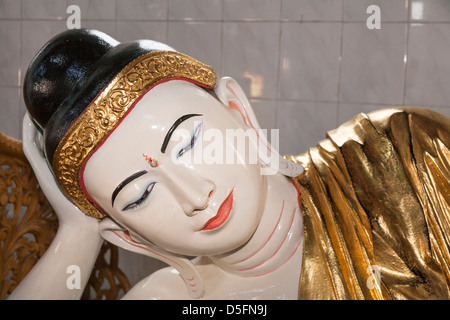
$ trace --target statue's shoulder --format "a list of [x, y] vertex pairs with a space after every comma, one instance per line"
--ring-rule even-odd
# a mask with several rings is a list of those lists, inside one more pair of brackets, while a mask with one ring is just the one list
[[[285, 156], [290, 160], [301, 164], [306, 168], [311, 165], [312, 158], [316, 154], [324, 150], [329, 154], [340, 153], [344, 145], [352, 144], [355, 142], [361, 145], [369, 146], [377, 145], [378, 139], [387, 139], [395, 141], [400, 137], [409, 144], [414, 139], [417, 152], [430, 151], [430, 142], [439, 140], [444, 145], [450, 148], [450, 117], [435, 111], [431, 109], [418, 107], [397, 107], [380, 109], [369, 113], [360, 113], [355, 116], [335, 129], [328, 131], [324, 140], [318, 142], [316, 146], [311, 148], [305, 153], [299, 155]], [[425, 146], [425, 148], [417, 148], [417, 146]], [[308, 176], [304, 173], [300, 178]]]
[[[450, 118], [431, 109], [402, 107], [378, 110], [370, 113], [362, 113], [327, 134], [327, 138], [305, 153], [294, 158], [304, 166], [306, 172], [294, 180], [300, 191], [304, 226], [304, 253], [299, 295], [303, 299], [359, 299], [358, 295], [368, 299], [438, 299], [448, 299], [449, 292], [447, 270], [450, 261], [444, 252], [448, 252], [450, 235], [448, 226], [450, 221], [449, 181], [450, 173]], [[380, 268], [382, 285], [378, 292], [367, 285], [368, 266]], [[350, 276], [346, 276], [349, 264], [355, 272]], [[412, 268], [418, 272], [411, 273]]]
[[425, 126], [429, 124], [433, 125], [433, 127], [437, 125], [440, 129], [449, 130], [450, 121], [450, 117], [447, 116], [432, 109], [420, 107], [399, 107], [397, 108], [391, 108], [378, 110], [367, 114], [367, 116], [375, 126], [384, 124], [384, 126], [392, 126], [395, 122], [397, 118], [404, 117], [407, 119], [411, 129], [415, 126], [420, 125], [422, 130], [432, 129]]
[[173, 267], [165, 267], [153, 273], [139, 282], [129, 290], [123, 299], [138, 300], [161, 300], [184, 299], [190, 299], [185, 285], [178, 272]]
[[377, 133], [379, 135], [391, 135], [393, 131], [400, 128], [414, 134], [421, 132], [433, 137], [448, 133], [450, 126], [450, 118], [442, 114], [431, 109], [418, 107], [397, 107], [395, 108], [387, 108], [378, 110], [368, 113], [360, 113], [350, 120], [342, 124], [337, 128], [327, 132], [327, 137], [331, 139], [338, 147], [341, 147], [350, 140], [363, 144], [367, 144], [367, 136]]

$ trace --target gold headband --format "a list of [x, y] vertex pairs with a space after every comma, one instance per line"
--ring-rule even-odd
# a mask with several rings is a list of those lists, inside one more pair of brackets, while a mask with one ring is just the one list
[[141, 56], [133, 61], [122, 70], [95, 99], [80, 116], [70, 128], [58, 145], [53, 160], [53, 168], [60, 186], [69, 197], [86, 215], [97, 218], [101, 218], [105, 215], [92, 204], [87, 195], [83, 190], [81, 180], [82, 169], [85, 161], [95, 149], [112, 131], [135, 102], [152, 86], [165, 79], [188, 79], [206, 87], [214, 88], [216, 77], [213, 69], [184, 54], [168, 51], [156, 51]]

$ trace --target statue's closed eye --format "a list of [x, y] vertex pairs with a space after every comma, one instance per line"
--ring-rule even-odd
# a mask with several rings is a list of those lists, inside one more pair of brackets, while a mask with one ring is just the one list
[[148, 184], [143, 193], [136, 199], [126, 205], [122, 210], [125, 211], [134, 209], [138, 208], [144, 204], [149, 197], [156, 183], [157, 182], [150, 182], [152, 183]]
[[200, 122], [196, 127], [192, 133], [190, 141], [179, 151], [177, 156], [178, 158], [182, 156], [185, 153], [194, 148], [196, 143], [198, 140], [198, 138], [200, 135], [202, 127], [202, 122]]

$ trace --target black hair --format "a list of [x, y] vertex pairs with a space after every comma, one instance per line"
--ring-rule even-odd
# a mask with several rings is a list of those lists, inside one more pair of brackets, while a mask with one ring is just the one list
[[106, 34], [96, 30], [82, 29], [73, 29], [58, 34], [45, 44], [31, 62], [26, 73], [23, 88], [24, 99], [30, 116], [44, 136], [44, 147], [47, 160], [51, 165], [58, 144], [72, 125], [96, 97], [121, 70], [132, 61], [142, 55], [150, 52], [162, 50], [176, 51], [172, 48], [159, 42], [148, 40], [142, 40], [124, 43], [120, 43]]

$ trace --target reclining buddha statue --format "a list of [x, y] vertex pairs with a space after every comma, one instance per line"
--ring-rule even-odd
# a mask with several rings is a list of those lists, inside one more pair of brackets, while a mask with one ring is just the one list
[[[47, 197], [58, 215], [59, 230], [49, 249], [12, 294], [10, 299], [79, 299], [104, 239], [124, 249], [158, 259], [169, 264], [139, 282], [125, 295], [124, 299], [449, 299], [450, 289], [450, 119], [428, 109], [399, 107], [359, 115], [328, 133], [325, 139], [301, 155], [280, 156], [264, 134], [244, 92], [234, 79], [227, 77], [217, 79], [212, 68], [164, 44], [148, 40], [121, 43], [97, 30], [78, 29], [66, 31], [52, 38], [37, 54], [28, 68], [24, 84], [24, 98], [28, 110], [23, 123], [24, 150]], [[81, 272], [80, 287], [74, 289], [67, 286], [67, 266], [77, 266]], [[243, 149], [237, 142], [239, 134], [245, 133], [247, 143]]]

